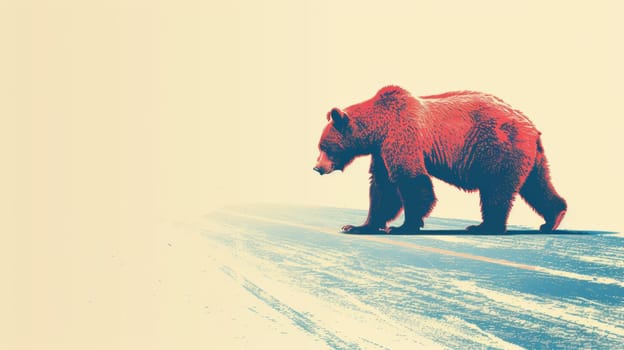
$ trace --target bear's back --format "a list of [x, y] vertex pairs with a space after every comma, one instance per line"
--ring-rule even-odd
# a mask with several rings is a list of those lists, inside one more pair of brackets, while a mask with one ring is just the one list
[[465, 122], [476, 123], [491, 119], [495, 119], [499, 123], [510, 123], [515, 124], [518, 128], [537, 131], [531, 121], [520, 111], [513, 108], [503, 100], [491, 94], [473, 91], [455, 91], [439, 94], [419, 97], [420, 102], [429, 110], [428, 116], [438, 117], [455, 118], [461, 119]]

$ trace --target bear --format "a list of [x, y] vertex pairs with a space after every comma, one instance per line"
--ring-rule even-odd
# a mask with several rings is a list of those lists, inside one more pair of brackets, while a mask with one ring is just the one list
[[[370, 99], [343, 109], [333, 108], [327, 114], [328, 123], [323, 130], [318, 146], [320, 153], [314, 170], [323, 175], [338, 170], [343, 171], [356, 157], [371, 155], [368, 217], [362, 225], [344, 225], [341, 230], [346, 233], [378, 233], [382, 231], [393, 234], [418, 232], [437, 201], [431, 180], [432, 176], [465, 191], [479, 191], [482, 223], [465, 228], [472, 233], [501, 234], [506, 232], [507, 219], [517, 193], [546, 221], [540, 228], [540, 232], [551, 232], [557, 229], [567, 210], [567, 203], [555, 190], [550, 178], [548, 163], [541, 140], [541, 134], [525, 115], [491, 94], [469, 91], [459, 91], [427, 96], [413, 97], [409, 92], [398, 86], [388, 86], [381, 89]], [[386, 227], [392, 221], [404, 210], [404, 223], [400, 226]]]

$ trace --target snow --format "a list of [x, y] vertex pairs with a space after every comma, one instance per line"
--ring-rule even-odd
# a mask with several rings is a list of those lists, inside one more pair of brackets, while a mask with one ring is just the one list
[[[526, 234], [520, 231], [504, 236], [475, 236], [455, 233], [396, 236], [384, 235], [344, 235], [335, 228], [364, 219], [365, 212], [344, 209], [262, 205], [230, 208], [212, 213], [186, 227], [187, 234], [201, 236], [209, 249], [204, 253], [212, 257], [214, 279], [226, 294], [227, 309], [235, 310], [236, 320], [228, 319], [229, 312], [214, 312], [215, 324], [229, 324], [228, 331], [218, 335], [220, 343], [235, 346], [261, 341], [268, 347], [280, 347], [291, 341], [299, 346], [324, 347], [343, 349], [460, 348], [484, 348], [507, 349], [544, 347], [553, 348], [579, 347], [610, 348], [624, 341], [624, 288], [622, 264], [624, 253], [618, 246], [619, 238], [614, 234], [595, 232], [576, 232], [548, 235]], [[454, 230], [465, 222], [432, 218], [437, 229]]]

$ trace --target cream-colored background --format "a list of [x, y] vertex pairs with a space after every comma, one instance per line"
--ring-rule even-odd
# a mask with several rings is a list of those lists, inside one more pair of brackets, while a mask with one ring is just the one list
[[[493, 93], [525, 112], [541, 130], [556, 186], [570, 206], [563, 228], [621, 229], [621, 183], [623, 50], [621, 40], [624, 29], [619, 2], [528, 2], [472, 1], [468, 2], [256, 1], [7, 1], [0, 3], [0, 97], [2, 173], [1, 228], [2, 314], [3, 341], [25, 348], [126, 348], [210, 344], [209, 331], [193, 321], [196, 299], [183, 297], [214, 288], [194, 274], [194, 259], [202, 257], [201, 246], [189, 243], [178, 255], [171, 253], [171, 242], [185, 242], [165, 227], [173, 220], [197, 216], [219, 206], [239, 202], [284, 202], [367, 208], [367, 161], [359, 160], [343, 174], [320, 177], [312, 171], [325, 114], [332, 106], [345, 106], [369, 98], [383, 85], [398, 84], [418, 95], [468, 88]], [[439, 203], [432, 216], [479, 219], [478, 197], [436, 182]], [[541, 220], [518, 200], [510, 222], [537, 227]], [[168, 279], [168, 288], [158, 284]]]

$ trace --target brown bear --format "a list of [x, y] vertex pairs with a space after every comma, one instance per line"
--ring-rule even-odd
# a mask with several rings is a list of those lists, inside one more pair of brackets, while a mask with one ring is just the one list
[[[358, 156], [371, 155], [370, 207], [367, 220], [362, 226], [345, 225], [342, 230], [349, 233], [375, 233], [383, 230], [389, 233], [405, 233], [419, 231], [424, 225], [423, 219], [430, 213], [436, 201], [430, 175], [467, 191], [479, 190], [482, 216], [482, 224], [466, 227], [469, 232], [498, 234], [506, 232], [506, 222], [515, 196], [518, 192], [534, 210], [546, 220], [539, 231], [550, 232], [557, 228], [567, 209], [566, 201], [557, 194], [550, 180], [548, 165], [539, 132], [526, 116], [497, 97], [487, 94], [469, 91], [454, 92], [415, 98], [399, 86], [383, 87], [373, 98], [341, 110], [335, 107], [327, 114], [328, 124], [324, 129], [318, 146], [320, 153], [314, 170], [322, 175], [337, 170], [342, 170]], [[386, 229], [387, 223], [397, 217], [403, 209], [405, 213], [405, 220], [402, 226]]]

